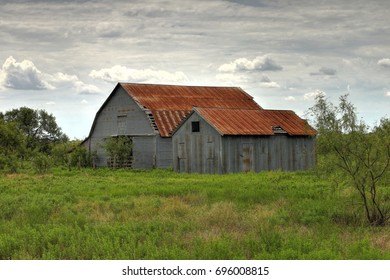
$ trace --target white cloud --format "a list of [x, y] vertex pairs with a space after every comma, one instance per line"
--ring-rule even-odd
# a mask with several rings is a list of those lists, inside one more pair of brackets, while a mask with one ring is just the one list
[[231, 85], [235, 85], [244, 83], [248, 82], [248, 80], [246, 76], [228, 73], [221, 73], [223, 74], [218, 74], [216, 75], [216, 79], [224, 83]]
[[87, 104], [90, 103], [86, 100], [84, 99], [79, 103], [83, 104]]
[[383, 67], [390, 67], [390, 58], [384, 58], [378, 61], [378, 65], [382, 66]]
[[389, 90], [386, 94], [387, 97], [390, 97], [390, 92]]
[[313, 92], [309, 92], [305, 94], [304, 94], [303, 98], [305, 99], [303, 100], [313, 100], [317, 95], [322, 94], [326, 95], [323, 91], [319, 90], [317, 90]]
[[218, 69], [218, 71], [225, 73], [245, 72], [248, 71], [279, 71], [284, 68], [278, 64], [272, 59], [267, 55], [263, 56], [257, 56], [254, 60], [249, 60], [246, 58], [239, 58], [229, 63], [221, 65]]
[[293, 96], [288, 96], [284, 98], [284, 100], [289, 101], [294, 101], [297, 99]]
[[71, 75], [59, 72], [52, 75], [47, 75], [50, 82], [58, 88], [71, 88], [80, 94], [98, 94], [103, 92], [99, 89], [99, 88], [94, 85], [87, 84], [83, 82], [75, 75]]
[[26, 60], [21, 61], [23, 62], [18, 62], [11, 56], [6, 59], [6, 60], [2, 66], [0, 73], [0, 83], [3, 87], [22, 90], [41, 90], [52, 89], [54, 88], [51, 84], [46, 81], [43, 73], [39, 70], [37, 68], [32, 61]]
[[265, 76], [263, 76], [260, 84], [262, 87], [269, 88], [280, 88], [280, 85], [277, 83], [270, 80], [269, 77]]
[[48, 105], [56, 105], [56, 102], [52, 101], [49, 101], [44, 104]]
[[116, 65], [110, 68], [105, 68], [98, 70], [92, 70], [89, 75], [91, 77], [95, 79], [100, 79], [109, 82], [127, 81], [138, 82], [151, 82], [149, 83], [158, 82], [168, 82], [173, 83], [177, 82], [188, 81], [187, 76], [183, 72], [179, 71], [174, 72], [170, 72], [162, 70], [157, 70], [149, 68], [141, 70], [134, 69], [119, 65]]
[[101, 90], [95, 86], [86, 84], [80, 80], [76, 75], [71, 75], [60, 72], [54, 74], [44, 73], [37, 68], [31, 60], [24, 60], [21, 62], [17, 62], [11, 55], [4, 63], [0, 71], [0, 85], [6, 88], [9, 88], [21, 90], [53, 90], [61, 88], [70, 88], [81, 94], [92, 94], [101, 93]]

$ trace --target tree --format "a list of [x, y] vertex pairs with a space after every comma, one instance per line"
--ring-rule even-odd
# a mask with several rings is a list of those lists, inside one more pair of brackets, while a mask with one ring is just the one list
[[102, 146], [105, 149], [107, 153], [110, 158], [112, 167], [116, 168], [117, 167], [124, 167], [128, 166], [128, 162], [131, 160], [132, 152], [132, 139], [126, 136], [117, 136], [119, 137], [114, 137], [106, 138]]
[[31, 150], [37, 149], [41, 152], [49, 153], [51, 149], [51, 144], [60, 142], [67, 141], [68, 137], [64, 134], [56, 122], [55, 117], [44, 110], [35, 110], [25, 107], [21, 107], [21, 108], [8, 111], [3, 116], [4, 120], [9, 123], [11, 122], [15, 123], [26, 136], [27, 140], [27, 148]]
[[314, 124], [317, 129], [318, 133], [317, 149], [320, 156], [320, 166], [328, 172], [334, 172], [341, 171], [342, 175], [341, 180], [352, 185], [359, 195], [361, 199], [365, 215], [370, 225], [375, 226], [383, 226], [390, 218], [390, 211], [389, 202], [383, 198], [382, 190], [388, 183], [388, 179], [390, 167], [390, 121], [387, 119], [382, 119], [379, 125], [370, 132], [367, 125], [361, 120], [357, 119], [356, 109], [350, 101], [349, 103], [347, 94], [340, 97], [338, 106], [335, 106], [325, 98], [325, 94], [319, 94], [316, 98], [316, 104], [308, 110], [314, 120]]
[[6, 123], [0, 118], [0, 169], [8, 169], [13, 172], [17, 171], [17, 164], [18, 158], [24, 154], [25, 150], [25, 138], [23, 134], [17, 127], [14, 123]]

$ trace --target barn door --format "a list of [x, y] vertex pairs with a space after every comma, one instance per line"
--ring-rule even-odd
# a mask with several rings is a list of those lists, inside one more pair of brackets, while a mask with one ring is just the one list
[[186, 152], [185, 143], [179, 143], [178, 148], [178, 171], [181, 172], [187, 172], [188, 170], [187, 171], [186, 160], [187, 162]]
[[253, 151], [254, 151], [252, 143], [243, 143], [242, 146], [242, 171], [245, 172], [253, 171], [254, 169], [254, 160]]
[[213, 174], [215, 173], [215, 153], [214, 142], [210, 141], [206, 144], [207, 151], [206, 149], [207, 154], [206, 165], [206, 173]]

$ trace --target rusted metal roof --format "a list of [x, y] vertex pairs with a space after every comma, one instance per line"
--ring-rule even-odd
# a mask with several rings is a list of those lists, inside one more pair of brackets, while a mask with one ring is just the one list
[[316, 131], [308, 125], [306, 121], [302, 119], [292, 111], [288, 110], [276, 110], [242, 109], [201, 108], [193, 108], [199, 114], [222, 135], [274, 135], [280, 133], [286, 132], [288, 135], [295, 136], [301, 135], [312, 136], [316, 135]]
[[119, 83], [125, 90], [142, 109], [151, 111], [160, 134], [163, 137], [171, 137], [173, 131], [181, 122], [191, 112], [193, 107], [235, 108], [252, 109], [263, 109], [252, 99], [254, 98], [240, 88], [234, 87], [216, 87], [194, 86], [163, 85], [147, 84]]
[[155, 119], [156, 124], [162, 137], [170, 137], [172, 136], [172, 132], [183, 119], [191, 113], [191, 111], [169, 110], [153, 110], [152, 113]]

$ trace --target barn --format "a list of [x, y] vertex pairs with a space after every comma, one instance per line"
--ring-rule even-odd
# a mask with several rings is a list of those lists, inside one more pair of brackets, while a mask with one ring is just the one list
[[132, 144], [132, 154], [126, 166], [138, 169], [161, 168], [173, 168], [178, 171], [206, 173], [223, 173], [247, 171], [276, 170], [301, 170], [313, 167], [315, 160], [314, 150], [315, 140], [315, 131], [303, 120], [291, 111], [273, 110], [265, 110], [254, 101], [252, 97], [240, 88], [234, 87], [186, 86], [126, 83], [118, 83], [96, 114], [88, 137], [82, 143], [90, 153], [95, 154], [95, 165], [100, 166], [110, 166], [113, 161], [102, 147], [102, 142], [109, 137], [126, 136]]
[[118, 83], [96, 114], [88, 138], [82, 143], [89, 152], [96, 154], [95, 161], [96, 166], [107, 166], [112, 163], [112, 159], [108, 157], [102, 147], [102, 143], [104, 139], [121, 135], [128, 136], [132, 143], [133, 151], [128, 166], [138, 169], [159, 168], [166, 168], [173, 167], [173, 158], [172, 135], [173, 131], [192, 110], [194, 106], [204, 107], [209, 106], [217, 108], [233, 108], [262, 109], [251, 96], [241, 89], [236, 87], [221, 87], [187, 86], [146, 84], [126, 83]]

